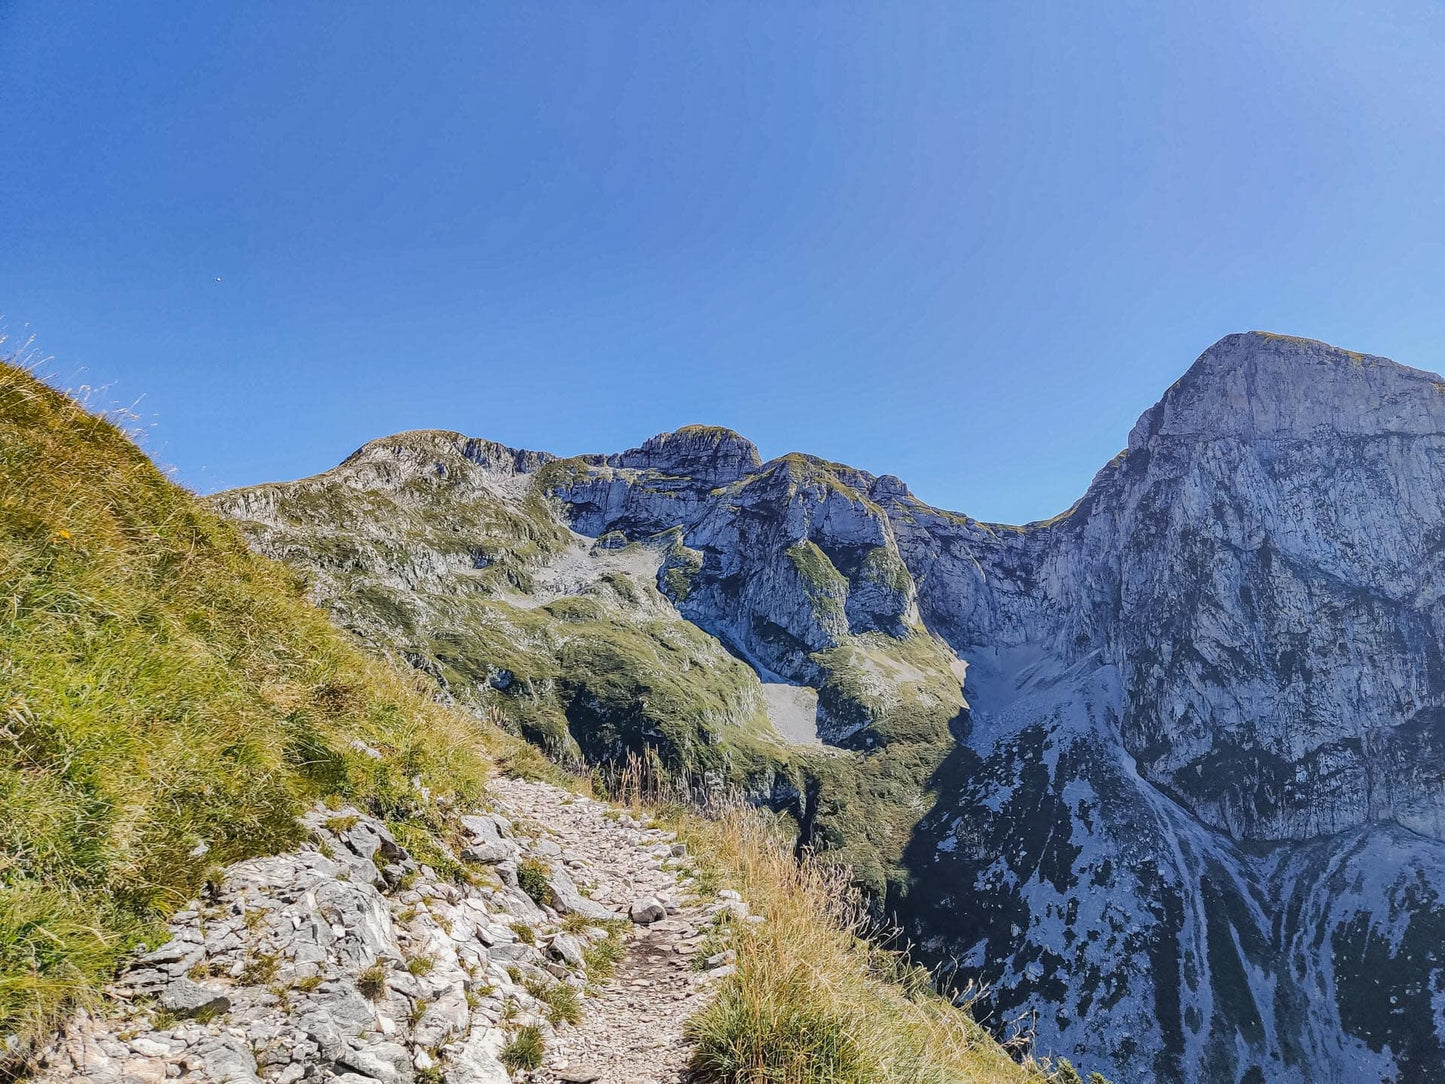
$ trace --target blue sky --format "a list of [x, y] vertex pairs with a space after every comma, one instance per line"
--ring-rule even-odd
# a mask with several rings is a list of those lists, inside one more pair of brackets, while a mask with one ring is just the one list
[[137, 405], [152, 453], [200, 491], [321, 471], [374, 435], [439, 426], [562, 454], [623, 448], [695, 420], [736, 427], [770, 456], [797, 449], [904, 477], [924, 499], [985, 518], [1019, 522], [1063, 510], [1125, 441], [1131, 422], [1217, 337], [1252, 327], [1306, 335], [1438, 370], [1445, 354], [1445, 8], [1437, 3], [791, 3], [123, 4], [14, 0], [0, 4], [0, 126], [8, 150], [0, 181], [0, 312], [13, 342], [34, 333], [59, 383], [103, 385], [102, 400]]

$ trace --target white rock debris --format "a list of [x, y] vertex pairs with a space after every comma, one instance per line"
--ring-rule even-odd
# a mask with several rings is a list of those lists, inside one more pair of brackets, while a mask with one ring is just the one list
[[[171, 1079], [204, 1084], [505, 1084], [511, 1077], [501, 1058], [510, 1035], [528, 1025], [543, 1033], [547, 1060], [528, 1079], [640, 1084], [681, 1080], [690, 1053], [682, 1022], [708, 998], [712, 980], [731, 959], [691, 961], [716, 920], [716, 908], [691, 896], [686, 852], [669, 833], [549, 784], [497, 778], [492, 785], [493, 809], [459, 818], [467, 841], [457, 857], [492, 883], [460, 884], [415, 861], [381, 821], [352, 808], [315, 808], [304, 819], [310, 839], [299, 851], [235, 863], [211, 892], [171, 917], [167, 943], [136, 958], [116, 982], [104, 1016], [80, 1013], [42, 1058], [36, 1080], [124, 1084], [160, 1084]], [[624, 955], [611, 978], [588, 976], [587, 949], [613, 936], [625, 939]], [[529, 858], [548, 864], [552, 900], [539, 905], [518, 886], [518, 864]], [[561, 983], [583, 993], [580, 1025], [549, 1018], [548, 990]], [[627, 905], [641, 895], [662, 912], [644, 927], [627, 921]], [[571, 913], [598, 923], [578, 926]]]

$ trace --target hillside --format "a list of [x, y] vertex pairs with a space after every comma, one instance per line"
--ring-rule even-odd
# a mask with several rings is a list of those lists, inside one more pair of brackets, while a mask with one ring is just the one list
[[[4, 865], [0, 881], [0, 1026], [7, 1072], [36, 1069], [42, 1078], [107, 1084], [181, 1076], [210, 1084], [251, 1080], [497, 1084], [514, 1072], [547, 1081], [578, 1068], [579, 1055], [602, 1059], [604, 1083], [653, 1048], [652, 1008], [626, 996], [658, 936], [684, 961], [703, 946], [736, 962], [674, 966], [666, 981], [700, 1011], [668, 1032], [676, 1069], [694, 1062], [725, 1082], [765, 1073], [778, 1080], [1011, 1081], [1039, 1078], [1011, 1061], [973, 1021], [853, 935], [846, 893], [834, 874], [792, 861], [788, 843], [746, 812], [714, 823], [674, 809], [666, 832], [636, 806], [629, 814], [535, 780], [538, 773], [581, 788], [485, 720], [437, 702], [431, 679], [368, 654], [304, 600], [297, 576], [248, 550], [233, 527], [167, 480], [121, 431], [20, 369], [0, 365], [0, 559], [6, 604], [0, 627], [0, 689], [6, 751], [0, 778]], [[678, 915], [663, 922], [628, 916], [652, 892]], [[498, 763], [515, 779], [494, 781]]]
[[409, 780], [418, 776], [461, 803], [479, 797], [486, 771], [477, 722], [440, 709], [409, 680], [367, 657], [302, 600], [294, 576], [249, 552], [233, 530], [166, 479], [119, 430], [17, 369], [0, 368], [0, 574], [5, 602], [0, 628], [0, 704], [5, 714], [0, 819], [4, 834], [5, 907], [0, 915], [0, 1011], [6, 1035], [30, 1036], [50, 1027], [67, 1003], [97, 986], [134, 942], [152, 937], [158, 917], [185, 904], [219, 865], [294, 845], [303, 835], [296, 818], [317, 796], [333, 792], [392, 816], [428, 816]]
[[1054, 519], [1018, 528], [926, 506], [900, 480], [795, 453], [765, 463], [738, 433], [692, 425], [625, 452], [563, 459], [433, 430], [379, 439], [319, 477], [235, 491], [213, 499], [261, 551], [292, 563], [342, 623], [429, 673], [460, 706], [501, 714], [561, 758], [607, 759], [649, 747], [696, 786], [730, 781], [794, 820], [801, 845], [841, 855], [931, 956], [995, 987], [987, 1005], [998, 1017], [1033, 1016], [1043, 1049], [1095, 1059], [1112, 1075], [1192, 1084], [1445, 1079], [1445, 1004], [1434, 945], [1444, 921], [1445, 683], [1445, 384], [1435, 375], [1307, 340], [1254, 332], [1220, 340], [1143, 417], [1076, 506]]

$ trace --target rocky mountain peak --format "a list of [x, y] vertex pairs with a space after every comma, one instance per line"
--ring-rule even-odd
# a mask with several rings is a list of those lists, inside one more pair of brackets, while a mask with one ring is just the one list
[[1131, 452], [1156, 439], [1211, 440], [1307, 440], [1336, 434], [1358, 436], [1439, 434], [1445, 431], [1445, 385], [1437, 375], [1414, 369], [1381, 357], [1358, 353], [1313, 340], [1257, 331], [1226, 336], [1211, 346], [1140, 420], [1128, 439]]
[[609, 458], [612, 465], [627, 468], [653, 470], [672, 475], [689, 477], [712, 486], [730, 483], [757, 469], [763, 463], [755, 445], [733, 430], [718, 426], [688, 425], [677, 430], [656, 435], [635, 448]]

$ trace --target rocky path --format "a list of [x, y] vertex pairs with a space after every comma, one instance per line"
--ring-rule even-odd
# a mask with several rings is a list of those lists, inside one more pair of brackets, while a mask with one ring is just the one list
[[[725, 912], [744, 920], [748, 910], [733, 892], [698, 898], [690, 858], [672, 835], [612, 807], [543, 783], [496, 779], [487, 810], [456, 818], [461, 846], [440, 845], [429, 863], [403, 848], [384, 823], [353, 809], [315, 809], [304, 818], [311, 840], [297, 852], [237, 862], [209, 893], [172, 917], [168, 942], [140, 957], [118, 978], [104, 1013], [79, 1016], [36, 1066], [39, 1081], [97, 1084], [263, 1084], [503, 1084], [525, 1080], [545, 1084], [675, 1084], [685, 1078], [689, 1052], [683, 1025], [732, 967], [716, 920]], [[528, 1039], [533, 1058], [518, 1056]]]
[[519, 817], [517, 824], [545, 826], [544, 838], [557, 847], [563, 864], [585, 870], [593, 880], [591, 899], [645, 922], [635, 922], [617, 971], [587, 1001], [583, 1023], [558, 1035], [555, 1051], [540, 1078], [576, 1084], [592, 1080], [604, 1084], [672, 1084], [685, 1079], [689, 1048], [683, 1032], [685, 1020], [704, 1004], [713, 977], [728, 973], [726, 960], [713, 959], [713, 971], [693, 965], [718, 906], [691, 896], [692, 879], [677, 872], [686, 865], [685, 850], [667, 834], [643, 827], [627, 815], [544, 784], [499, 781], [496, 796]]

